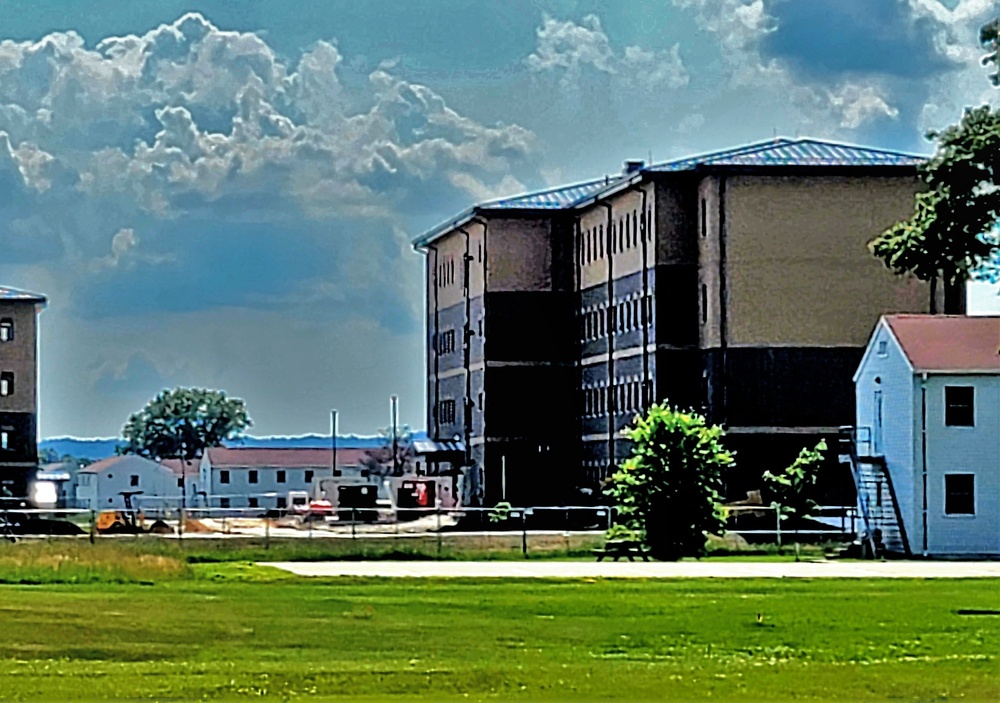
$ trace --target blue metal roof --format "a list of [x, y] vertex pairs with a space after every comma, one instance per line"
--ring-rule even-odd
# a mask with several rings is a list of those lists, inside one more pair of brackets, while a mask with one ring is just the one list
[[796, 139], [776, 138], [769, 140], [651, 165], [631, 174], [610, 176], [580, 183], [484, 202], [465, 211], [457, 217], [417, 237], [413, 242], [416, 247], [424, 246], [443, 234], [471, 220], [477, 213], [498, 210], [562, 210], [572, 208], [636, 180], [640, 180], [647, 174], [691, 171], [705, 167], [738, 168], [786, 167], [915, 167], [926, 160], [926, 156], [807, 138]]
[[0, 300], [19, 301], [42, 303], [46, 303], [46, 298], [41, 295], [17, 289], [0, 286]]
[[617, 184], [624, 179], [620, 176], [608, 177], [541, 191], [533, 192], [487, 202], [480, 205], [479, 209], [529, 209], [556, 210], [571, 207], [578, 202], [591, 196], [609, 186]]
[[926, 157], [912, 154], [806, 138], [798, 139], [777, 138], [732, 149], [699, 155], [653, 165], [646, 168], [646, 172], [673, 172], [693, 170], [702, 167], [762, 167], [785, 166], [856, 167], [881, 166], [914, 167], [925, 161]]
[[540, 191], [532, 192], [485, 202], [468, 209], [456, 217], [436, 227], [413, 240], [414, 246], [419, 247], [426, 245], [439, 236], [470, 221], [477, 213], [498, 210], [556, 210], [567, 209], [603, 190], [624, 181], [624, 177], [617, 175]]

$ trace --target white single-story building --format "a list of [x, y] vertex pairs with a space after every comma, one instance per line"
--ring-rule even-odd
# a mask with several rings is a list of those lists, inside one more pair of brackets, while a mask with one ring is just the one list
[[890, 315], [881, 317], [871, 337], [855, 377], [856, 399], [855, 440], [850, 460], [858, 489], [859, 509], [870, 537], [877, 530], [886, 548], [909, 555], [940, 556], [1000, 556], [1000, 317]]

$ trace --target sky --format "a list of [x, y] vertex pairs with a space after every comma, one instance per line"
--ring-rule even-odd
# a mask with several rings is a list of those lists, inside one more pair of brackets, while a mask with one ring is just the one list
[[[116, 436], [127, 418], [165, 386], [217, 387], [246, 400], [256, 435], [329, 432], [329, 409], [339, 409], [341, 431], [369, 434], [389, 425], [389, 394], [399, 394], [401, 423], [425, 428], [422, 260], [408, 243], [413, 237], [477, 201], [618, 172], [625, 158], [661, 160], [781, 135], [826, 138], [927, 154], [926, 131], [956, 122], [965, 106], [1000, 100], [979, 61], [978, 28], [998, 12], [994, 0], [637, 0], [506, 0], [502, 3], [461, 0], [324, 0], [270, 1], [0, 0], [0, 282], [49, 296], [41, 319], [40, 436]], [[998, 306], [994, 292], [977, 287], [972, 304], [980, 310]]]

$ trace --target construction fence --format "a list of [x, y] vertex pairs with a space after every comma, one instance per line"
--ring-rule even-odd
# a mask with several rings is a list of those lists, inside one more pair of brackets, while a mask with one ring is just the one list
[[[0, 535], [11, 540], [33, 536], [77, 536], [93, 540], [122, 535], [128, 535], [180, 539], [224, 539], [246, 538], [266, 541], [280, 539], [322, 539], [378, 541], [393, 540], [416, 543], [430, 539], [440, 545], [462, 535], [463, 543], [520, 546], [526, 554], [531, 541], [553, 543], [571, 550], [599, 541], [616, 520], [616, 509], [606, 506], [512, 507], [500, 506], [492, 508], [341, 509], [334, 514], [299, 513], [255, 508], [195, 508], [161, 507], [136, 511], [64, 509], [20, 509], [0, 510]], [[761, 505], [731, 510], [723, 538], [734, 550], [756, 544], [809, 543], [853, 540], [858, 525], [855, 507], [833, 506], [819, 508], [808, 522], [788, 523], [774, 507]]]

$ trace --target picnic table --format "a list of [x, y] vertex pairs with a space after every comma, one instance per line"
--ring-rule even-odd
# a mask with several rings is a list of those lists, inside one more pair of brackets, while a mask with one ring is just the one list
[[606, 557], [612, 557], [615, 562], [619, 561], [623, 557], [627, 557], [629, 561], [635, 561], [634, 556], [640, 556], [644, 561], [649, 562], [649, 553], [645, 546], [640, 542], [635, 540], [612, 540], [607, 542], [603, 549], [594, 549], [593, 554], [597, 557], [597, 561], [600, 562]]

